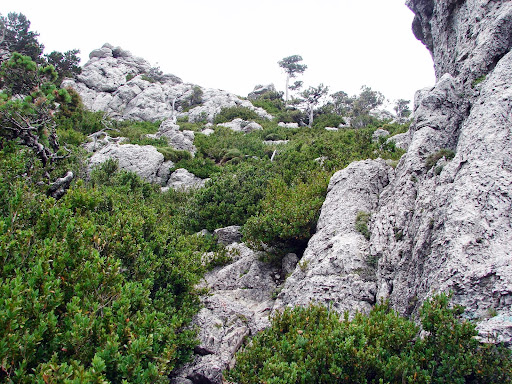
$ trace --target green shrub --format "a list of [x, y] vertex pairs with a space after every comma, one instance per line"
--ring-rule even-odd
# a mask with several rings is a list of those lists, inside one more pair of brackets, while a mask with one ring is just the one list
[[214, 134], [209, 136], [201, 135], [196, 135], [194, 143], [198, 150], [198, 154], [205, 158], [209, 158], [217, 162], [222, 161], [228, 151], [236, 149], [244, 156], [255, 156], [261, 158], [266, 156], [266, 147], [263, 143], [258, 131], [247, 134], [232, 131], [228, 128], [222, 127], [217, 127]]
[[260, 212], [248, 220], [243, 229], [244, 240], [254, 247], [258, 247], [262, 243], [269, 245], [280, 250], [299, 251], [304, 249], [307, 242], [315, 231], [317, 221], [323, 201], [324, 201], [328, 182], [328, 175], [321, 173], [310, 176], [306, 182], [299, 182], [289, 186], [281, 179], [273, 179], [265, 193], [265, 199], [262, 200]]
[[486, 77], [486, 75], [483, 75], [479, 77], [474, 80], [473, 80], [472, 84], [472, 88], [475, 88], [476, 86], [484, 81], [485, 81]]
[[368, 240], [370, 239], [370, 232], [368, 226], [368, 225], [371, 215], [369, 212], [362, 211], [358, 211], [356, 216], [355, 223], [355, 229], [360, 233]]
[[454, 158], [455, 154], [455, 152], [451, 150], [447, 149], [442, 149], [437, 152], [433, 154], [429, 155], [425, 161], [425, 165], [427, 169], [428, 170], [435, 166], [440, 159], [444, 157], [448, 161]]
[[175, 169], [183, 168], [194, 174], [194, 175], [203, 179], [209, 178], [214, 174], [221, 171], [221, 168], [214, 163], [211, 159], [205, 159], [201, 157], [197, 156], [189, 159], [182, 159], [175, 163]]
[[280, 135], [276, 133], [271, 133], [267, 135], [266, 134], [265, 140], [270, 141], [274, 141], [283, 140], [283, 137]]
[[259, 118], [256, 112], [246, 107], [236, 106], [234, 107], [230, 107], [224, 108], [215, 116], [214, 120], [214, 124], [219, 124], [232, 121], [237, 118], [240, 118], [244, 120], [254, 120]]
[[384, 304], [376, 305], [369, 315], [358, 313], [349, 321], [348, 314], [343, 317], [331, 310], [317, 306], [288, 308], [282, 313], [277, 312], [272, 321], [272, 326], [254, 337], [249, 345], [236, 355], [236, 368], [226, 373], [228, 380], [241, 384], [260, 383], [437, 383], [489, 383], [510, 382], [512, 375], [511, 353], [505, 347], [479, 344], [475, 337], [475, 324], [460, 319], [460, 309], [449, 307], [447, 295], [440, 295], [426, 302], [421, 311], [422, 328], [426, 331], [424, 338], [418, 336], [419, 329], [413, 322], [400, 316]]
[[[132, 121], [128, 121], [114, 122], [114, 130], [108, 132], [110, 136], [117, 137], [124, 137], [128, 138], [130, 143], [142, 145], [141, 142], [145, 140], [155, 140], [153, 139], [148, 139], [145, 135], [152, 134], [157, 132], [161, 122], [152, 122]], [[158, 139], [156, 140], [161, 143], [166, 143], [165, 139], [160, 140]]]
[[192, 156], [190, 152], [183, 150], [177, 150], [171, 147], [167, 146], [163, 147], [158, 147], [157, 150], [164, 155], [164, 157], [165, 161], [169, 161], [169, 160], [175, 163], [177, 163], [183, 160], [188, 160], [192, 159]]
[[200, 250], [207, 250], [208, 246], [200, 237], [176, 234], [184, 233], [180, 219], [175, 218], [174, 204], [167, 194], [160, 194], [157, 188], [143, 181], [134, 173], [118, 172], [114, 161], [99, 167], [104, 176], [94, 178], [94, 189], [79, 181], [57, 202], [38, 191], [35, 180], [21, 176], [29, 166], [35, 174], [37, 166], [25, 152], [10, 146], [0, 151], [0, 252], [0, 329], [1, 381], [34, 383], [44, 381], [51, 382], [166, 382], [168, 374], [191, 355], [195, 342], [194, 332], [185, 327], [199, 307], [193, 288], [204, 271], [200, 261]]
[[191, 217], [193, 229], [198, 231], [205, 228], [211, 231], [215, 229], [231, 225], [243, 225], [247, 219], [258, 212], [260, 200], [264, 197], [268, 179], [271, 175], [269, 164], [256, 160], [252, 160], [235, 165], [226, 165], [221, 172], [214, 174], [206, 187], [198, 191], [192, 204], [193, 210]]
[[314, 120], [313, 128], [322, 129], [326, 127], [337, 127], [341, 124], [345, 124], [343, 117], [332, 113], [327, 113], [325, 114], [318, 115]]

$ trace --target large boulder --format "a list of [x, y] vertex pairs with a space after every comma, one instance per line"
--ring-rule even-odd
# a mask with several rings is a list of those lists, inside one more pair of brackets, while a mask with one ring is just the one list
[[157, 133], [153, 135], [148, 135], [149, 137], [158, 138], [165, 138], [171, 147], [177, 150], [184, 150], [194, 154], [197, 150], [194, 144], [193, 145], [195, 135], [193, 131], [185, 130], [181, 132], [179, 125], [175, 124], [171, 118], [162, 122]]
[[204, 186], [208, 179], [201, 179], [185, 169], [181, 168], [174, 171], [170, 176], [167, 183], [166, 187], [162, 188], [164, 192], [171, 188], [178, 191], [188, 191], [192, 189], [198, 189], [204, 187]]
[[247, 121], [240, 118], [237, 118], [233, 120], [233, 121], [225, 123], [219, 124], [219, 125], [230, 129], [236, 132], [241, 132], [248, 133], [257, 130], [261, 130], [263, 129], [261, 125], [253, 121]]
[[149, 182], [163, 185], [167, 184], [170, 174], [169, 169], [174, 166], [171, 161], [166, 162], [163, 155], [152, 146], [147, 145], [143, 146], [130, 144], [109, 143], [95, 152], [89, 160], [89, 169], [91, 170], [96, 166], [104, 162], [109, 159], [113, 159], [118, 161], [119, 168], [125, 170], [137, 173], [140, 177]]
[[[424, 301], [438, 292], [452, 292], [454, 303], [466, 307], [464, 317], [477, 321], [481, 339], [492, 335], [512, 346], [512, 222], [511, 218], [512, 194], [512, 114], [512, 93], [510, 85], [512, 74], [512, 3], [508, 1], [453, 0], [449, 1], [409, 0], [408, 5], [415, 13], [414, 32], [430, 50], [434, 59], [437, 81], [435, 86], [418, 91], [415, 98], [413, 119], [409, 132], [392, 140], [407, 150], [393, 172], [383, 164], [379, 166], [359, 162], [334, 175], [321, 213], [317, 232], [310, 241], [304, 255], [279, 296], [275, 308], [315, 301], [331, 305], [338, 310], [368, 311], [373, 303], [386, 299], [401, 314], [416, 318]], [[354, 231], [354, 213], [359, 210], [370, 211], [367, 240]], [[365, 258], [372, 264], [372, 270], [364, 262]]]
[[512, 3], [504, 0], [493, 1], [465, 0], [438, 1], [434, 0], [408, 0], [407, 5], [415, 14], [413, 25], [413, 31], [416, 37], [424, 43], [432, 54], [437, 79], [447, 73], [459, 78], [461, 82], [470, 87], [474, 81], [492, 71], [498, 62], [502, 58], [509, 52], [512, 45]]
[[276, 91], [274, 84], [269, 84], [267, 85], [259, 85], [255, 86], [253, 91], [252, 92], [248, 94], [248, 99], [251, 100], [255, 100], [262, 96], [263, 95], [270, 92], [275, 93]]

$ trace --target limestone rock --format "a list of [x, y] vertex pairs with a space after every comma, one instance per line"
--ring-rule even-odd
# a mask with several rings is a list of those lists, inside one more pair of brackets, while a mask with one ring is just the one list
[[207, 383], [222, 384], [222, 370], [233, 366], [235, 353], [240, 348], [247, 337], [255, 334], [270, 325], [268, 317], [273, 304], [271, 297], [277, 286], [274, 277], [279, 271], [274, 267], [267, 263], [260, 261], [260, 254], [249, 249], [243, 244], [233, 244], [227, 248], [234, 256], [234, 262], [227, 266], [218, 268], [206, 274], [205, 279], [205, 285], [209, 290], [209, 295], [203, 298], [203, 307], [193, 320], [193, 324], [199, 326], [199, 345], [195, 350], [196, 354], [194, 360], [177, 372], [177, 378], [186, 378], [195, 383]]
[[236, 225], [214, 230], [214, 235], [217, 239], [218, 242], [224, 245], [229, 245], [233, 243], [240, 243], [242, 238], [241, 227]]
[[332, 306], [336, 310], [342, 312], [346, 310], [368, 312], [374, 303], [377, 291], [375, 268], [367, 259], [369, 252], [369, 241], [356, 230], [355, 221], [359, 211], [372, 213], [378, 206], [379, 194], [388, 183], [392, 170], [383, 160], [368, 160], [353, 163], [333, 176], [329, 184], [327, 196], [322, 208], [315, 235], [311, 238], [304, 254], [291, 276], [285, 281], [284, 286], [276, 301], [274, 310], [291, 305], [307, 305], [310, 301]]
[[290, 141], [288, 140], [265, 140], [263, 143], [266, 145], [283, 145], [288, 143]]
[[[172, 105], [174, 101], [178, 109], [188, 105], [190, 98], [194, 93], [197, 86], [183, 83], [181, 79], [171, 74], [164, 74], [144, 60], [119, 47], [115, 47], [106, 43], [102, 48], [91, 51], [90, 59], [83, 67], [82, 73], [74, 79], [66, 79], [61, 86], [74, 88], [81, 96], [85, 106], [94, 111], [106, 111], [112, 118], [123, 119], [130, 119], [142, 121], [161, 121], [176, 115], [180, 110], [173, 111]], [[243, 100], [236, 96], [225, 91], [212, 89], [206, 89], [199, 87], [202, 92], [200, 105], [193, 108], [187, 112], [181, 112], [181, 116], [188, 116], [191, 122], [207, 120], [212, 123], [215, 116], [222, 108], [240, 106], [253, 110], [260, 116], [267, 119], [273, 119], [264, 109], [254, 107], [249, 100]]]
[[286, 128], [299, 128], [299, 127], [298, 123], [288, 123], [280, 122], [279, 121], [278, 126]]
[[[466, 307], [465, 317], [478, 321], [481, 337], [493, 333], [507, 343], [512, 343], [512, 265], [510, 257], [512, 253], [510, 209], [512, 205], [512, 140], [510, 136], [512, 95], [510, 88], [512, 73], [512, 3], [504, 1], [484, 2], [474, 0], [441, 2], [430, 0], [409, 0], [408, 5], [416, 13], [413, 31], [432, 52], [438, 81], [434, 87], [419, 91], [415, 96], [414, 117], [408, 136], [408, 151], [401, 159], [389, 184], [380, 194], [378, 207], [372, 217], [370, 250], [371, 258], [378, 261], [376, 299], [387, 298], [395, 309], [406, 315], [416, 315], [423, 302], [435, 292], [453, 291], [453, 301]], [[433, 167], [426, 162], [443, 149], [454, 150], [454, 159], [441, 158]], [[481, 82], [476, 88], [474, 80], [478, 78]], [[489, 318], [490, 311], [497, 315]]]
[[181, 191], [187, 191], [191, 189], [196, 189], [203, 188], [208, 179], [202, 179], [196, 176], [185, 169], [181, 168], [174, 171], [170, 176], [167, 183], [166, 188], [162, 188], [162, 191], [165, 191], [170, 188]]
[[440, 79], [446, 72], [457, 78], [469, 89], [475, 79], [485, 75], [494, 69], [497, 62], [509, 52], [512, 45], [512, 3], [505, 1], [490, 1], [470, 0], [462, 1], [408, 0], [407, 5], [415, 14], [413, 25], [413, 31], [416, 37], [423, 42], [430, 51], [433, 57], [436, 77]]
[[180, 131], [180, 126], [173, 123], [172, 119], [169, 119], [162, 122], [157, 133], [149, 136], [157, 138], [166, 138], [170, 146], [177, 150], [184, 150], [192, 153], [193, 155], [197, 150], [193, 143], [195, 135], [193, 131]]
[[259, 98], [262, 95], [269, 92], [276, 92], [276, 90], [274, 84], [269, 84], [267, 85], [257, 85], [252, 92], [248, 94], [248, 99], [251, 100], [255, 100]]
[[210, 128], [207, 128], [201, 131], [201, 132], [203, 135], [210, 136], [210, 135], [215, 133], [215, 131], [214, 130]]
[[295, 269], [299, 261], [299, 260], [298, 256], [294, 253], [289, 253], [283, 258], [282, 263], [282, 274], [286, 277], [292, 273]]
[[102, 163], [108, 159], [114, 159], [118, 160], [119, 168], [137, 173], [140, 177], [149, 182], [158, 184], [165, 185], [169, 176], [168, 170], [173, 166], [172, 162], [164, 162], [164, 156], [153, 147], [148, 145], [143, 146], [128, 144], [121, 145], [115, 143], [107, 145], [95, 152], [89, 161], [89, 171], [95, 166]]
[[372, 134], [372, 141], [379, 141], [380, 138], [383, 137], [389, 136], [389, 131], [379, 128]]
[[225, 123], [219, 124], [219, 125], [230, 129], [236, 132], [241, 132], [248, 133], [257, 130], [261, 130], [263, 129], [261, 125], [255, 122], [251, 121], [247, 121], [240, 118], [237, 118], [233, 120], [233, 121]]
[[388, 143], [390, 142], [394, 142], [396, 147], [405, 150], [407, 150], [409, 146], [410, 140], [411, 142], [410, 132], [406, 132], [389, 137], [386, 142]]

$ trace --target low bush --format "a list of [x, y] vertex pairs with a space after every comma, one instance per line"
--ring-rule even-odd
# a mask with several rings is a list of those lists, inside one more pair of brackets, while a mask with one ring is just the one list
[[29, 168], [34, 176], [38, 166], [30, 152], [9, 146], [0, 151], [0, 288], [0, 382], [48, 382], [167, 382], [169, 373], [191, 355], [195, 342], [194, 332], [185, 327], [199, 307], [193, 288], [204, 271], [199, 254], [210, 247], [199, 237], [185, 235], [180, 219], [176, 218], [172, 194], [160, 194], [157, 188], [143, 181], [136, 174], [117, 171], [117, 164], [110, 162], [99, 168], [91, 187], [79, 180], [59, 202], [40, 192], [34, 180], [22, 176]]
[[214, 120], [214, 124], [219, 124], [232, 121], [237, 118], [240, 118], [244, 120], [254, 120], [259, 118], [258, 114], [252, 110], [246, 107], [237, 106], [235, 107], [230, 107], [224, 108], [215, 116]]
[[175, 169], [182, 168], [186, 169], [198, 177], [205, 179], [210, 177], [216, 173], [221, 171], [221, 168], [214, 163], [215, 162], [210, 159], [197, 156], [189, 159], [182, 159], [175, 164]]
[[455, 155], [455, 151], [448, 149], [442, 149], [437, 152], [433, 154], [429, 155], [425, 161], [425, 165], [427, 169], [428, 170], [435, 166], [440, 159], [444, 157], [448, 161], [453, 159]]
[[231, 225], [242, 225], [252, 216], [258, 212], [260, 200], [264, 197], [268, 180], [271, 175], [269, 163], [264, 163], [259, 160], [249, 160], [237, 165], [226, 165], [221, 172], [214, 174], [206, 187], [198, 191], [192, 204], [193, 210], [191, 214], [192, 228], [197, 231], [205, 228], [211, 231], [215, 229]]
[[345, 121], [342, 116], [337, 115], [332, 113], [325, 113], [327, 114], [322, 114], [315, 118], [314, 121], [313, 127], [318, 129], [322, 129], [326, 127], [337, 127], [341, 124], [345, 124]]
[[369, 221], [371, 216], [369, 212], [362, 211], [358, 211], [356, 216], [355, 223], [355, 229], [360, 233], [368, 240], [370, 239], [370, 232], [368, 226]]
[[412, 321], [400, 316], [385, 304], [376, 305], [369, 315], [357, 313], [352, 320], [324, 307], [316, 306], [288, 308], [282, 313], [277, 312], [272, 321], [272, 326], [254, 337], [246, 348], [237, 354], [235, 368], [226, 373], [228, 380], [241, 384], [264, 383], [422, 383], [510, 383], [512, 379], [511, 352], [501, 345], [481, 344], [473, 337], [477, 334], [474, 324], [460, 318], [461, 311], [459, 307], [450, 308], [447, 296], [442, 294], [426, 302], [421, 311], [421, 322], [425, 337], [419, 337], [419, 328]]
[[266, 244], [278, 250], [285, 251], [302, 251], [315, 230], [317, 221], [323, 201], [324, 201], [328, 182], [328, 175], [324, 173], [313, 174], [304, 182], [288, 185], [281, 179], [275, 179], [271, 181], [265, 193], [265, 197], [262, 201], [259, 213], [248, 220], [243, 229], [244, 240], [252, 246], [257, 248], [261, 243]]
[[172, 147], [168, 146], [163, 146], [165, 147], [157, 147], [157, 150], [164, 155], [164, 156], [165, 161], [171, 161], [175, 163], [177, 163], [183, 160], [191, 160], [192, 156], [190, 152], [183, 150], [177, 150]]

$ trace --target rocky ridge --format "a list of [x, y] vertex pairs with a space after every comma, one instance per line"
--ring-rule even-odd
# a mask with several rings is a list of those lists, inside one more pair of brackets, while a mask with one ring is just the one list
[[115, 47], [107, 43], [90, 53], [90, 60], [83, 66], [82, 73], [75, 79], [68, 79], [63, 82], [63, 87], [70, 87], [76, 90], [81, 96], [85, 106], [94, 111], [103, 111], [113, 118], [126, 120], [155, 121], [161, 121], [171, 118], [175, 121], [177, 117], [188, 117], [190, 122], [207, 120], [212, 123], [216, 114], [220, 112], [222, 108], [239, 106], [246, 107], [254, 111], [263, 118], [272, 118], [264, 109], [254, 107], [250, 101], [242, 99], [228, 92], [220, 90], [203, 88], [193, 84], [185, 83], [179, 78], [170, 74], [164, 74], [157, 68], [152, 67], [147, 61], [119, 47]]

